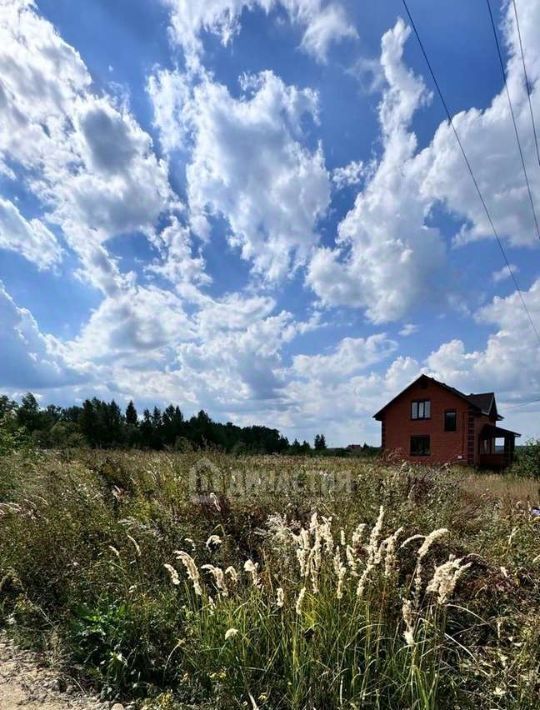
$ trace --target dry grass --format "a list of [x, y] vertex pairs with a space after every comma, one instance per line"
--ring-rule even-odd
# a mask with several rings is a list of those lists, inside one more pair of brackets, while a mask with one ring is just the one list
[[166, 697], [166, 707], [275, 708], [452, 708], [456, 707], [533, 708], [540, 706], [538, 616], [540, 609], [540, 527], [529, 515], [527, 501], [537, 502], [537, 484], [530, 480], [478, 475], [447, 468], [430, 470], [355, 460], [266, 457], [236, 458], [213, 454], [100, 453], [84, 451], [71, 455], [29, 454], [0, 458], [0, 617], [18, 640], [60, 646], [71, 671], [100, 688], [106, 697]]
[[465, 490], [476, 496], [485, 496], [496, 502], [506, 505], [522, 504], [529, 507], [540, 504], [540, 480], [531, 478], [526, 478], [503, 474], [482, 474], [474, 473], [465, 476], [462, 481], [462, 485]]

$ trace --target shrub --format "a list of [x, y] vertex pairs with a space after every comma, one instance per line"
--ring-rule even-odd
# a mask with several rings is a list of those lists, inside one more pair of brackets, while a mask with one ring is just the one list
[[523, 476], [530, 477], [540, 478], [540, 439], [530, 439], [525, 445], [517, 450], [516, 460], [512, 468], [512, 473]]

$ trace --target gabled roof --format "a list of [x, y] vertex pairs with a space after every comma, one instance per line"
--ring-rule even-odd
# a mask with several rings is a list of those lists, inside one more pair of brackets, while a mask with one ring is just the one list
[[495, 399], [495, 394], [491, 391], [486, 393], [470, 394], [467, 396], [470, 402], [481, 409], [482, 413], [488, 415], [491, 413], [493, 408], [495, 408], [495, 413], [497, 420], [501, 420], [504, 418], [498, 414]]
[[376, 413], [373, 417], [379, 420], [383, 412], [395, 401], [409, 389], [422, 380], [427, 380], [440, 386], [466, 401], [482, 414], [489, 415], [494, 406], [497, 420], [504, 419], [497, 413], [495, 401], [495, 396], [493, 392], [473, 394], [467, 395], [450, 386], [424, 374], [422, 374]]
[[489, 393], [469, 394], [468, 399], [474, 404], [480, 408], [485, 414], [490, 412], [494, 397], [494, 392], [487, 392]]

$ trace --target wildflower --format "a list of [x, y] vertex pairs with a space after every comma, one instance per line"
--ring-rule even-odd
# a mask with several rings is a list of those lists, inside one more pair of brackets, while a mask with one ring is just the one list
[[165, 562], [164, 566], [170, 574], [171, 580], [174, 585], [179, 585], [180, 583], [180, 579], [177, 570], [171, 565]]
[[284, 605], [284, 591], [280, 586], [277, 590], [277, 595], [276, 604], [278, 608], [282, 608]]
[[340, 544], [344, 549], [346, 545], [346, 540], [345, 533], [343, 529], [341, 529], [340, 532]]
[[205, 544], [205, 545], [209, 551], [210, 550], [222, 544], [222, 542], [221, 538], [217, 535], [213, 534], [208, 538]]
[[302, 610], [302, 604], [305, 596], [306, 590], [305, 586], [304, 588], [303, 586], [299, 593], [296, 603], [296, 613], [301, 616]]
[[198, 596], [202, 596], [202, 589], [200, 585], [200, 575], [194, 560], [189, 554], [184, 551], [174, 551], [176, 556], [183, 564], [192, 583], [195, 592]]
[[229, 640], [227, 639], [233, 638], [239, 633], [238, 629], [234, 628], [230, 628], [226, 631], [225, 636], [225, 640]]
[[259, 588], [261, 583], [260, 584], [260, 579], [258, 571], [259, 566], [258, 563], [254, 563], [251, 559], [247, 559], [244, 564], [244, 569], [249, 575], [251, 573], [253, 586]]

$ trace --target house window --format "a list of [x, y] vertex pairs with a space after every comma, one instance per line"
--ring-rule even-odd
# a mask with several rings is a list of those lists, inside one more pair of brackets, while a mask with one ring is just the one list
[[411, 419], [430, 419], [431, 415], [430, 400], [418, 400], [411, 403]]
[[410, 456], [430, 456], [430, 436], [423, 436], [411, 436], [410, 443]]
[[449, 410], [445, 410], [444, 415], [444, 431], [451, 432], [455, 432], [457, 428], [457, 413], [455, 409], [451, 409]]

